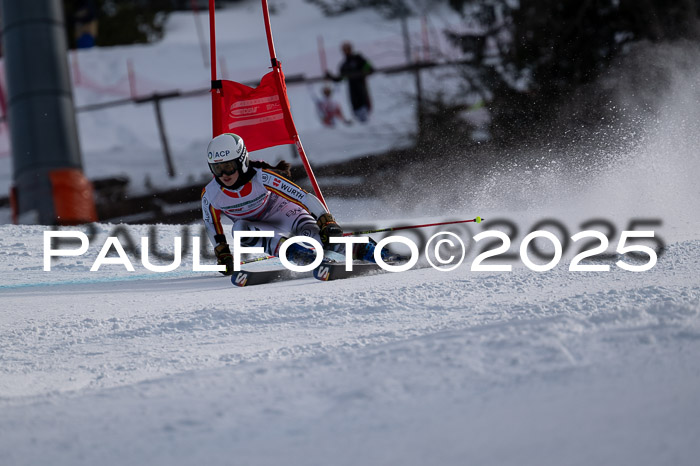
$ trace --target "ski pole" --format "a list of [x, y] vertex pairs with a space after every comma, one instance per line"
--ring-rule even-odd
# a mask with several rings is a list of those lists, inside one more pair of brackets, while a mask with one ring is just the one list
[[267, 256], [263, 256], [256, 258], [244, 260], [239, 263], [242, 265], [260, 261], [271, 259], [277, 257], [268, 255]]
[[344, 233], [343, 236], [353, 236], [367, 234], [372, 234], [377, 233], [419, 228], [435, 226], [447, 225], [465, 223], [473, 222], [476, 223], [481, 223], [482, 219], [481, 217], [477, 217], [469, 220], [464, 220], [447, 222], [427, 224], [407, 226], [364, 231], [352, 232]]

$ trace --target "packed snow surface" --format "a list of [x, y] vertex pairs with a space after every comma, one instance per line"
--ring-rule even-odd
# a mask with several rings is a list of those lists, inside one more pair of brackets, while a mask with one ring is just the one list
[[[138, 255], [140, 238], [149, 237], [153, 252], [170, 253], [174, 236], [200, 235], [199, 225], [156, 226], [94, 225], [88, 250], [83, 256], [58, 258], [44, 271], [44, 226], [0, 225], [0, 465], [187, 465], [198, 464], [291, 465], [463, 465], [696, 465], [700, 454], [700, 232], [697, 146], [700, 136], [696, 78], [661, 92], [666, 104], [651, 127], [638, 129], [646, 138], [627, 152], [619, 151], [593, 174], [572, 169], [585, 154], [573, 154], [568, 165], [541, 153], [540, 167], [513, 167], [476, 181], [467, 165], [422, 187], [409, 178], [394, 200], [328, 200], [331, 209], [347, 230], [374, 222], [381, 227], [485, 216], [487, 222], [456, 229], [469, 248], [464, 263], [451, 273], [424, 268], [331, 282], [305, 279], [239, 289], [216, 272], [194, 272], [190, 240], [179, 268], [163, 274], [147, 271]], [[520, 241], [541, 219], [560, 221], [567, 234], [550, 222], [545, 228], [561, 239], [588, 228], [608, 234], [608, 253], [615, 253], [623, 229], [651, 230], [666, 246], [655, 266], [644, 273], [621, 270], [616, 260], [637, 264], [627, 254], [605, 261], [610, 271], [575, 272], [568, 269], [582, 245], [569, 242], [561, 261], [549, 271], [534, 272], [518, 256]], [[90, 177], [117, 175], [121, 169], [162, 183], [162, 160], [146, 108], [125, 107], [115, 113], [80, 114], [81, 140]], [[337, 44], [353, 31], [375, 62], [387, 64], [401, 52], [397, 24], [383, 28], [362, 13], [350, 17], [351, 23], [324, 20], [303, 3], [272, 19], [288, 76], [314, 64], [317, 34], [326, 36], [331, 67], [338, 61]], [[205, 82], [191, 16], [172, 16], [165, 40], [157, 45], [82, 52], [78, 60], [101, 80], [122, 75], [126, 57], [154, 81], [166, 78], [176, 84]], [[321, 130], [296, 90], [291, 97], [301, 133], [331, 157], [343, 160], [353, 151], [379, 144], [374, 136], [384, 131], [395, 139], [411, 125], [391, 93], [377, 94], [377, 126]], [[166, 105], [180, 183], [202, 171], [196, 155], [208, 139], [208, 104], [205, 98]], [[243, 80], [262, 76], [251, 57], [265, 61], [264, 37], [239, 42], [261, 28], [245, 20], [255, 14], [242, 7], [222, 12], [220, 24], [238, 24], [220, 31], [222, 54], [241, 58], [236, 67]], [[485, 243], [474, 243], [473, 236], [490, 228], [510, 234], [512, 272], [475, 272], [470, 268]], [[118, 264], [103, 264], [96, 273], [89, 271], [108, 235], [116, 235], [129, 250], [134, 272]], [[75, 92], [80, 104], [104, 100], [104, 94], [84, 87]], [[11, 182], [9, 158], [0, 158], [0, 188]], [[373, 90], [396, 88], [393, 78], [377, 76], [371, 83]], [[304, 26], [296, 41], [279, 39], [298, 30], [281, 20], [290, 17]], [[383, 57], [371, 44], [395, 43], [395, 51]], [[479, 182], [475, 197], [464, 196], [464, 186]], [[552, 251], [546, 240], [537, 239], [539, 249]], [[632, 228], [635, 219], [647, 226]]]
[[[312, 278], [239, 289], [214, 272], [192, 272], [192, 256], [187, 253], [179, 270], [165, 274], [149, 273], [135, 256], [133, 273], [121, 265], [105, 264], [96, 272], [88, 272], [113, 225], [100, 225], [85, 256], [55, 258], [50, 272], [43, 271], [43, 227], [0, 226], [0, 464], [41, 464], [403, 464], [694, 464], [700, 452], [700, 302], [700, 240], [667, 240], [667, 250], [651, 270], [634, 274], [612, 265], [610, 272], [570, 272], [568, 258], [548, 272], [533, 272], [515, 260], [512, 272], [471, 272], [468, 261], [450, 273], [429, 268], [323, 283]], [[180, 226], [157, 227], [160, 251], [172, 251], [172, 237], [182, 234]], [[129, 227], [133, 236], [148, 236], [148, 227]]]

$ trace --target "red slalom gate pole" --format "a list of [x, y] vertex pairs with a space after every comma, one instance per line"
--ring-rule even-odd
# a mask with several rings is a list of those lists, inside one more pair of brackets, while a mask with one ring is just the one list
[[309, 162], [292, 118], [289, 104], [284, 87], [281, 70], [281, 66], [276, 57], [272, 34], [267, 0], [261, 0], [270, 57], [272, 67], [276, 77], [278, 94], [288, 132], [292, 136], [308, 177], [316, 195], [327, 210], [328, 208]]
[[210, 40], [210, 58], [211, 80], [214, 81], [216, 80], [216, 52], [215, 29], [215, 0], [209, 0], [209, 18]]
[[437, 223], [417, 225], [399, 227], [395, 227], [382, 229], [362, 231], [344, 233], [343, 236], [353, 236], [367, 234], [371, 234], [385, 232], [395, 231], [428, 227], [436, 226], [457, 224], [474, 222], [472, 223], [481, 223], [483, 219], [481, 217], [477, 217], [469, 220], [454, 221]]
[[210, 56], [211, 78], [212, 110], [212, 129], [213, 137], [216, 137], [219, 133], [221, 125], [221, 104], [219, 100], [221, 91], [220, 86], [221, 83], [217, 81], [216, 58], [215, 22], [215, 0], [209, 0], [209, 18], [210, 40]]

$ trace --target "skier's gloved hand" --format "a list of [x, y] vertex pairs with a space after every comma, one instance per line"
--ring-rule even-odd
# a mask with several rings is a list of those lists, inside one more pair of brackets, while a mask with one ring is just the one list
[[333, 216], [329, 213], [325, 213], [318, 217], [317, 222], [320, 230], [319, 233], [324, 249], [332, 249], [332, 246], [338, 246], [336, 245], [331, 245], [329, 238], [341, 236], [343, 235], [343, 230], [338, 225]]
[[233, 274], [233, 258], [229, 247], [227, 243], [219, 243], [215, 248], [215, 252], [217, 259], [217, 265], [226, 265], [226, 271], [220, 271], [223, 275], [228, 276]]

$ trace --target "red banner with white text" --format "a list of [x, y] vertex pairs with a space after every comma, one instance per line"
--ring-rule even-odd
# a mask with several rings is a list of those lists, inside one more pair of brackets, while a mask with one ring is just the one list
[[[293, 133], [293, 125], [289, 125], [286, 121], [282, 105], [289, 107], [284, 80], [281, 70], [273, 70], [262, 78], [260, 84], [255, 88], [231, 81], [221, 80], [222, 86], [218, 99], [221, 108], [219, 127], [215, 129], [215, 134], [234, 133], [242, 137], [248, 150], [252, 151], [283, 144], [294, 144]], [[275, 73], [279, 73], [280, 83]]]

